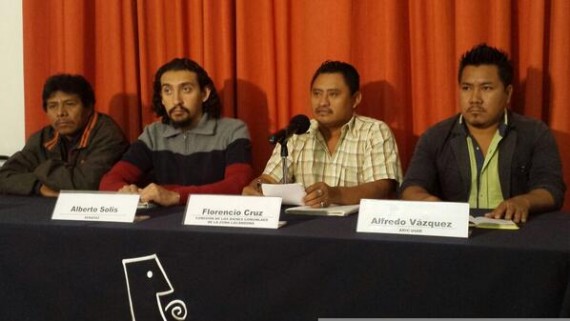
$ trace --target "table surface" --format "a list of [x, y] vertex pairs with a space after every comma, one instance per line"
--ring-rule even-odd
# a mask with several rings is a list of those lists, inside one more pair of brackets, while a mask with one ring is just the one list
[[[569, 213], [555, 212], [536, 215], [517, 231], [474, 229], [468, 239], [404, 235], [356, 233], [357, 214], [347, 217], [282, 216], [289, 223], [278, 230], [241, 228], [186, 226], [182, 224], [184, 207], [147, 209], [142, 213], [152, 218], [136, 223], [120, 223], [52, 221], [51, 216], [56, 200], [36, 197], [0, 196], [0, 299], [5, 309], [0, 314], [3, 320], [126, 320], [136, 313], [136, 320], [152, 320], [173, 319], [166, 305], [183, 303], [187, 320], [315, 320], [319, 318], [429, 317], [570, 317], [570, 217]], [[156, 254], [154, 274], [163, 274], [162, 283], [158, 284], [158, 277], [135, 277], [151, 271], [148, 262], [123, 266], [124, 259], [147, 258]], [[171, 291], [157, 298], [156, 292], [165, 292], [164, 282]]]

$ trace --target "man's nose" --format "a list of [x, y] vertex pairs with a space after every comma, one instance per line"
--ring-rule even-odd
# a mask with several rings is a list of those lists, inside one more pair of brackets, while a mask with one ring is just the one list
[[477, 88], [474, 88], [471, 93], [471, 94], [469, 98], [469, 102], [472, 103], [476, 103], [481, 102], [482, 99], [481, 94], [481, 90]]
[[63, 116], [67, 115], [67, 108], [62, 104], [61, 104], [57, 106], [56, 112], [57, 116]]
[[181, 93], [180, 91], [175, 89], [173, 92], [172, 98], [173, 100], [174, 105], [176, 105], [180, 104], [181, 100]]
[[322, 95], [319, 101], [319, 105], [325, 106], [329, 105], [329, 99], [328, 95], [324, 94], [325, 95]]

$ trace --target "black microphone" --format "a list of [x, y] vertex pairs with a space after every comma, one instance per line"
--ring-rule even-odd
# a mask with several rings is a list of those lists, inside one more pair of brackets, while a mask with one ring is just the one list
[[306, 115], [300, 114], [293, 117], [290, 121], [289, 125], [285, 128], [280, 130], [269, 137], [269, 141], [271, 144], [282, 143], [290, 137], [295, 134], [302, 134], [307, 132], [310, 126], [310, 120]]

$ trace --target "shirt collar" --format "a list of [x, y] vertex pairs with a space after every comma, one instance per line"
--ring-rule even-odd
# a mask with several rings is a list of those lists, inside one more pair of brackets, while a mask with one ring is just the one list
[[[79, 142], [76, 148], [83, 148], [87, 147], [89, 139], [97, 121], [99, 117], [99, 113], [93, 111], [93, 112], [85, 126], [75, 135], [71, 141], [72, 145], [70, 146], [75, 146]], [[60, 139], [65, 139], [60, 136], [59, 132], [54, 130], [54, 136], [48, 141], [43, 144], [46, 149], [51, 150], [56, 146]], [[81, 139], [78, 138], [81, 137]]]
[[[344, 124], [341, 128], [341, 133], [345, 133], [346, 132], [351, 133], [355, 127], [355, 123], [356, 115], [355, 113], [348, 122]], [[319, 131], [318, 132], [319, 125], [318, 121], [314, 119], [311, 119], [311, 124], [309, 128], [308, 133], [311, 135], [316, 135]]]
[[[503, 137], [506, 135], [509, 124], [508, 111], [505, 109], [503, 117], [503, 122], [500, 123], [498, 127], [499, 134]], [[461, 113], [458, 120], [458, 122], [462, 131], [465, 135], [469, 135], [469, 133], [468, 129], [466, 125], [463, 121], [463, 116]]]

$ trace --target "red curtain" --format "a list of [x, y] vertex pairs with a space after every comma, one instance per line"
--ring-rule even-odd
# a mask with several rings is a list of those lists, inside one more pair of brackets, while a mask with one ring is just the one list
[[26, 134], [31, 134], [45, 124], [41, 103], [41, 88], [46, 77], [57, 72], [83, 73], [94, 85], [97, 97], [96, 109], [110, 114], [119, 122], [131, 140], [135, 139], [145, 125], [156, 120], [150, 109], [153, 74], [160, 65], [176, 56], [187, 56], [201, 63], [211, 75], [222, 97], [225, 116], [242, 118], [249, 125], [254, 149], [254, 167], [260, 172], [271, 150], [266, 138], [270, 132], [286, 125], [291, 116], [300, 113], [310, 114], [309, 83], [314, 70], [326, 59], [343, 60], [354, 64], [361, 73], [363, 100], [359, 113], [384, 120], [395, 132], [404, 166], [408, 163], [419, 135], [431, 125], [457, 112], [457, 66], [460, 54], [482, 41], [507, 50], [515, 62], [516, 80], [512, 110], [546, 121], [555, 133], [563, 159], [566, 183], [570, 183], [570, 150], [567, 143], [570, 139], [570, 111], [566, 107], [570, 99], [570, 19], [570, 0], [324, 0], [142, 0], [23, 0]]

